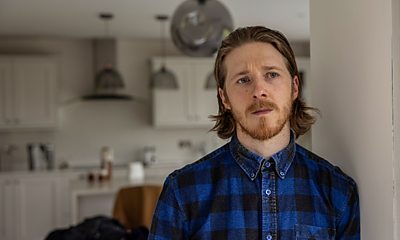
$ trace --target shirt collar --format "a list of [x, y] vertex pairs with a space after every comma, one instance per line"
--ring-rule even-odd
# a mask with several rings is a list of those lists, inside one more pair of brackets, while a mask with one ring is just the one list
[[237, 138], [236, 134], [232, 136], [230, 143], [230, 150], [232, 155], [234, 159], [237, 163], [251, 180], [255, 179], [262, 168], [267, 162], [268, 160], [272, 160], [274, 162], [275, 170], [278, 175], [281, 179], [284, 179], [293, 161], [295, 154], [296, 148], [295, 139], [295, 135], [293, 131], [291, 131], [290, 136], [290, 141], [288, 145], [283, 149], [273, 155], [272, 155], [270, 159], [266, 159], [259, 155], [249, 150], [242, 145]]

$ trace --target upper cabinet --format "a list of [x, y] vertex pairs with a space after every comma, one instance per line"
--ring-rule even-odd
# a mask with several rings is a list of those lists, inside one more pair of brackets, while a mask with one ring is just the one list
[[[210, 58], [169, 57], [165, 59], [165, 67], [174, 74], [178, 83], [178, 89], [153, 89], [153, 125], [157, 127], [203, 127], [210, 128], [214, 124], [208, 116], [218, 114], [217, 89], [214, 87], [207, 87], [207, 79], [214, 81], [213, 76], [214, 59]], [[161, 69], [161, 58], [152, 58], [152, 74]]]
[[51, 128], [56, 126], [56, 97], [57, 65], [55, 59], [50, 57], [22, 56], [0, 56], [0, 129], [45, 128]]

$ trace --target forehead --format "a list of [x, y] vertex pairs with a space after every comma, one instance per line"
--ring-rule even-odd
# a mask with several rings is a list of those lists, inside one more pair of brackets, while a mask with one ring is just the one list
[[287, 69], [286, 64], [286, 60], [284, 56], [271, 44], [262, 42], [250, 42], [242, 45], [234, 49], [229, 53], [226, 56], [224, 60], [224, 66], [227, 71], [234, 70], [238, 70], [240, 71], [251, 67], [264, 66], [274, 66], [279, 67], [283, 69]]

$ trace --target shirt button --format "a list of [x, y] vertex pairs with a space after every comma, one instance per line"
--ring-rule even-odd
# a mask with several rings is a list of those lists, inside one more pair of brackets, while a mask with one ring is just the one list
[[284, 176], [285, 174], [282, 170], [280, 173], [281, 176]]
[[270, 162], [266, 162], [265, 167], [268, 168], [272, 165], [271, 164]]
[[267, 235], [267, 239], [266, 237], [267, 240], [272, 240], [272, 236], [271, 235]]
[[251, 178], [254, 178], [255, 177], [255, 173], [251, 173]]
[[269, 189], [268, 188], [265, 192], [268, 197], [271, 193], [271, 190]]

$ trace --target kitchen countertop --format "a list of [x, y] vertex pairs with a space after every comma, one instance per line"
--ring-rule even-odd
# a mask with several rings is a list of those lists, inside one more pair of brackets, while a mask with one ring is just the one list
[[116, 193], [120, 188], [128, 186], [154, 185], [162, 185], [164, 181], [164, 178], [148, 178], [133, 180], [129, 180], [126, 176], [126, 178], [119, 177], [106, 181], [96, 181], [90, 182], [85, 179], [72, 180], [70, 184], [71, 193], [77, 195], [90, 195], [95, 194], [112, 193]]
[[119, 190], [124, 187], [134, 186], [153, 185], [158, 185], [162, 186], [164, 181], [164, 177], [146, 177], [143, 179], [131, 180], [126, 177], [115, 177], [110, 180], [106, 181], [96, 181], [90, 182], [86, 179], [79, 179], [70, 181], [71, 201], [71, 214], [72, 224], [76, 224], [79, 220], [78, 221], [79, 211], [79, 203], [81, 198], [88, 197], [105, 194], [108, 195], [116, 195]]
[[65, 169], [67, 170], [54, 169], [56, 170], [39, 170], [33, 171], [25, 170], [5, 171], [0, 171], [0, 178], [5, 177], [28, 177], [33, 176], [31, 177], [38, 176], [54, 176], [71, 175], [76, 174], [80, 175], [85, 173], [85, 171], [79, 170]]

